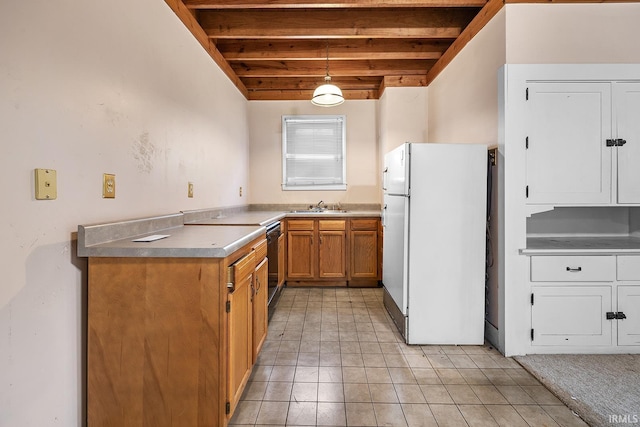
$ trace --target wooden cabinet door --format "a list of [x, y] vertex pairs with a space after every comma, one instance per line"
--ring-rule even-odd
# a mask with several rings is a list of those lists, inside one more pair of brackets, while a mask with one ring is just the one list
[[532, 316], [533, 339], [532, 346], [571, 346], [604, 345], [608, 346], [612, 344], [612, 320], [606, 320], [606, 313], [612, 309], [611, 286], [591, 286], [586, 282], [585, 286], [577, 285], [565, 286], [566, 283], [559, 282], [557, 286], [537, 286], [532, 288], [533, 295]]
[[324, 279], [346, 279], [346, 228], [347, 220], [343, 219], [320, 219], [317, 226], [319, 239], [318, 256], [318, 277]]
[[331, 231], [319, 231], [319, 247], [318, 270], [320, 278], [329, 278], [342, 279], [346, 278], [346, 232], [343, 230], [335, 230]]
[[558, 83], [535, 82], [528, 86], [528, 100], [529, 114], [525, 124], [527, 131], [527, 140], [520, 142], [528, 147], [526, 151], [526, 188], [521, 190], [528, 193], [527, 204], [603, 204], [611, 202], [612, 159], [613, 147], [606, 147], [606, 140], [611, 138], [611, 85], [607, 83], [562, 82]]
[[640, 203], [640, 158], [640, 119], [640, 83], [614, 83], [614, 100], [616, 139], [624, 139], [626, 143], [616, 148], [617, 156], [618, 180], [617, 202], [623, 204]]
[[268, 301], [268, 261], [265, 257], [256, 268], [253, 277], [252, 323], [253, 325], [252, 331], [253, 341], [253, 363], [255, 363], [267, 335], [268, 313], [267, 309]]
[[377, 279], [378, 275], [378, 234], [377, 230], [351, 230], [350, 235], [350, 277], [353, 279]]
[[240, 399], [242, 392], [251, 372], [253, 360], [252, 311], [251, 292], [252, 278], [255, 267], [255, 257], [253, 252], [232, 265], [234, 282], [233, 290], [228, 295], [227, 303], [228, 319], [228, 329], [227, 334], [228, 338], [227, 377], [227, 401], [230, 406], [230, 417], [235, 408]]
[[302, 230], [289, 230], [287, 234], [287, 276], [291, 279], [313, 279], [315, 276], [316, 252], [316, 247], [314, 244], [314, 232]]

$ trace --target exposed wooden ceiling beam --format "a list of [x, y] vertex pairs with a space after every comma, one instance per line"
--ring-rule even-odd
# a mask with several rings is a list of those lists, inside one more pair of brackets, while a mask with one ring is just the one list
[[[312, 91], [325, 81], [320, 77], [309, 77], [289, 78], [283, 77], [273, 78], [265, 77], [263, 78], [243, 78], [243, 82], [249, 91], [256, 90], [310, 90]], [[378, 88], [382, 78], [377, 76], [369, 77], [337, 77], [332, 79], [332, 82], [337, 85], [343, 90], [369, 90]]]
[[[424, 74], [436, 62], [433, 60], [423, 60], [365, 61], [330, 61], [330, 76], [377, 76], [407, 74]], [[323, 77], [325, 68], [316, 61], [264, 61], [262, 62], [240, 63], [232, 62], [232, 68], [239, 77], [311, 77]]]
[[427, 78], [426, 73], [419, 75], [386, 75], [382, 81], [385, 87], [414, 87], [427, 86]]
[[[250, 100], [294, 100], [309, 101], [313, 94], [313, 90], [306, 91], [302, 90], [300, 91], [250, 91], [248, 98]], [[353, 91], [343, 91], [344, 98], [348, 100], [355, 100], [378, 99], [379, 95], [377, 90], [357, 90]]]
[[[447, 48], [451, 41], [415, 39], [352, 39], [348, 40], [332, 40], [329, 44], [329, 55], [332, 60], [387, 59], [438, 59]], [[253, 40], [221, 40], [217, 43], [217, 47], [227, 60], [232, 61], [292, 60], [315, 60], [326, 56], [326, 42], [319, 40], [303, 40], [295, 42], [283, 40]]]
[[198, 21], [209, 37], [216, 39], [233, 38], [273, 39], [294, 38], [370, 38], [374, 37], [395, 38], [457, 38], [476, 13], [475, 9], [425, 8], [420, 9], [405, 8], [390, 10], [372, 9], [344, 10], [337, 14], [333, 11], [321, 9], [313, 10], [242, 10], [202, 11], [198, 13]]
[[279, 8], [325, 8], [329, 9], [338, 8], [387, 8], [392, 7], [396, 8], [403, 7], [482, 7], [488, 2], [484, 0], [369, 0], [268, 0], [264, 1], [254, 0], [184, 0], [184, 4], [191, 9], [256, 9]]

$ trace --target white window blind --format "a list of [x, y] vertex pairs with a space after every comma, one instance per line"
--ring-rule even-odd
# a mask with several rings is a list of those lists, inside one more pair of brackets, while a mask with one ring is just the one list
[[283, 190], [346, 190], [346, 177], [345, 116], [341, 115], [335, 116], [283, 116], [282, 126], [283, 144]]

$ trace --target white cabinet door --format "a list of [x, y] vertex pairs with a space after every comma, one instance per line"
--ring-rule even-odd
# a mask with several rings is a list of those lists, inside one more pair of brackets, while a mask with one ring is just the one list
[[622, 139], [626, 141], [624, 145], [617, 147], [618, 184], [617, 201], [621, 204], [640, 203], [640, 83], [614, 83], [614, 115], [615, 119], [614, 132], [616, 139]]
[[606, 139], [611, 139], [611, 83], [589, 83], [567, 82], [556, 83], [536, 82], [528, 86], [528, 103], [529, 111], [527, 123], [528, 147], [526, 154], [527, 161], [526, 168], [528, 195], [527, 204], [602, 204], [611, 202], [611, 182], [612, 148], [606, 146]]
[[606, 312], [611, 311], [611, 286], [538, 286], [532, 288], [534, 299], [532, 310], [532, 327], [534, 331], [532, 345], [575, 346], [598, 345], [612, 345], [612, 320], [606, 320]]
[[617, 320], [618, 328], [618, 345], [640, 345], [640, 285], [626, 285], [622, 286], [618, 286], [618, 311], [625, 313], [626, 319]]

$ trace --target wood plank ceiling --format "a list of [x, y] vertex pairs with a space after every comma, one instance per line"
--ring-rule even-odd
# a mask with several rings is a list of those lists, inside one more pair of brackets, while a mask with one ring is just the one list
[[189, 0], [165, 0], [205, 49], [245, 96], [248, 100], [310, 100], [314, 89], [323, 82], [328, 67], [333, 82], [341, 88], [346, 99], [378, 99], [386, 86], [426, 86], [436, 73], [446, 65], [459, 49], [454, 42], [465, 43], [471, 38], [469, 24], [480, 15], [484, 15], [483, 23], [502, 6], [503, 1], [489, 0], [496, 4], [494, 13], [487, 12], [488, 0]]

